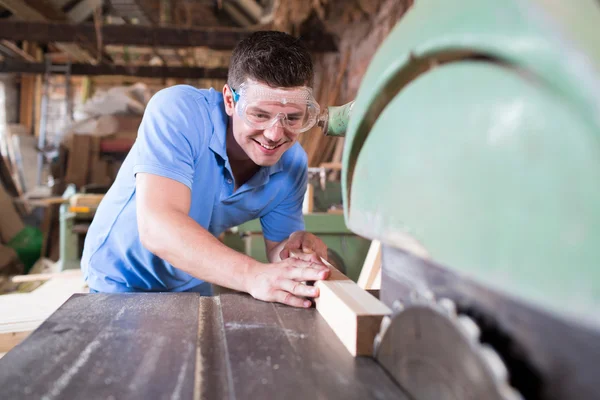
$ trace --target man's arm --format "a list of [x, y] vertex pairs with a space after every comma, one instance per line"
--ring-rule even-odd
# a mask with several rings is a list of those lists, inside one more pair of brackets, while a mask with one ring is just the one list
[[311, 303], [301, 297], [318, 297], [317, 289], [306, 285], [301, 282], [326, 279], [329, 273], [327, 267], [301, 259], [291, 258], [272, 264], [264, 264], [229, 248], [189, 217], [191, 198], [191, 191], [186, 185], [170, 179], [146, 173], [137, 173], [136, 178], [137, 220], [141, 242], [148, 250], [178, 268], [200, 279], [222, 286], [249, 293], [259, 300], [279, 302], [298, 307], [308, 307]]

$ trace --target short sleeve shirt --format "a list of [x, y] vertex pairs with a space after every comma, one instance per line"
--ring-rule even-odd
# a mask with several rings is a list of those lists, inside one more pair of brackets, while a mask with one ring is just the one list
[[298, 142], [285, 152], [277, 163], [269, 167], [262, 167], [250, 180], [234, 191], [234, 180], [226, 151], [226, 136], [228, 117], [225, 112], [222, 94], [212, 89], [203, 90], [184, 85], [178, 85], [160, 91], [150, 100], [141, 123], [136, 141], [121, 167], [115, 181], [101, 202], [86, 236], [82, 260], [82, 270], [90, 288], [102, 292], [162, 291], [184, 291], [199, 285], [202, 281], [182, 271], [151, 253], [141, 244], [137, 224], [135, 174], [148, 173], [172, 179], [189, 187], [191, 191], [190, 217], [213, 235], [218, 236], [227, 229], [253, 219], [260, 218], [265, 238], [279, 243], [295, 231], [304, 229], [302, 203], [307, 183], [307, 155]]

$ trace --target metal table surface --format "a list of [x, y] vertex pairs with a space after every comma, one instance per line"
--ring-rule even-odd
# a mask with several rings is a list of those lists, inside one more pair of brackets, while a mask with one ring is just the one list
[[0, 397], [8, 399], [32, 398], [57, 399], [127, 399], [131, 398], [170, 399], [355, 399], [408, 399], [401, 390], [372, 358], [365, 357], [353, 358], [315, 309], [296, 309], [281, 305], [257, 301], [244, 294], [227, 292], [213, 297], [202, 297], [195, 293], [102, 294], [74, 295], [23, 342], [0, 359]]

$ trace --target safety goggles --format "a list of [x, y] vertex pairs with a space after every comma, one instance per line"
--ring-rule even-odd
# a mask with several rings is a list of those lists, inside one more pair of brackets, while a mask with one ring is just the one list
[[273, 88], [253, 82], [246, 82], [236, 90], [232, 90], [236, 113], [251, 127], [258, 130], [268, 129], [279, 123], [290, 132], [297, 134], [307, 131], [315, 125], [319, 116], [320, 108], [313, 96], [311, 89], [306, 87], [286, 88]]

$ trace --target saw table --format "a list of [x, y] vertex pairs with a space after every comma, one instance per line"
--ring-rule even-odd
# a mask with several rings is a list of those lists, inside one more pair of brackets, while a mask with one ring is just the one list
[[371, 357], [352, 357], [324, 320], [315, 309], [299, 309], [255, 300], [245, 294], [226, 292], [213, 297], [202, 297], [194, 293], [90, 294], [73, 296], [22, 343], [0, 359], [0, 383], [3, 398], [18, 399], [24, 398], [65, 399], [86, 398], [116, 399], [139, 398], [205, 399], [265, 399], [274, 398], [297, 399], [315, 398], [320, 399], [408, 399], [397, 385]]

